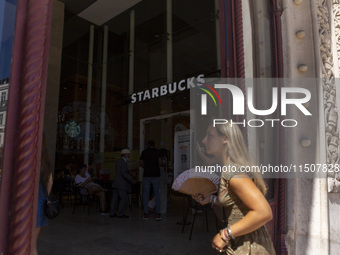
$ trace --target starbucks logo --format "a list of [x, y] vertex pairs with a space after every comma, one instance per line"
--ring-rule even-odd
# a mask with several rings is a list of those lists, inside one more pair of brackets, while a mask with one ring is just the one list
[[67, 135], [71, 137], [75, 137], [79, 135], [80, 133], [80, 126], [78, 122], [73, 120], [71, 120], [67, 122], [65, 126], [65, 131]]

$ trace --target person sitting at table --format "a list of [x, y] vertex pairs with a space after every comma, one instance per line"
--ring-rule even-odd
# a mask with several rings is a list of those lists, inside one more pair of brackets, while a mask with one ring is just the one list
[[79, 169], [79, 171], [75, 178], [75, 183], [77, 187], [80, 187], [80, 192], [81, 194], [85, 194], [86, 190], [81, 188], [86, 188], [91, 196], [91, 194], [93, 194], [99, 197], [100, 203], [100, 213], [102, 214], [106, 214], [110, 213], [106, 209], [106, 203], [105, 192], [108, 190], [103, 188], [98, 184], [94, 182], [93, 183], [93, 179], [87, 171], [86, 172], [87, 168], [86, 164], [82, 164]]

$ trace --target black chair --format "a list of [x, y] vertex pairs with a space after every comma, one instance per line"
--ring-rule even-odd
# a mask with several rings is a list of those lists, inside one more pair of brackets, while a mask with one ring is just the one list
[[92, 200], [92, 198], [90, 194], [88, 189], [84, 187], [79, 187], [76, 185], [74, 185], [74, 202], [73, 215], [75, 212], [76, 206], [81, 205], [79, 206], [83, 206], [83, 214], [87, 205], [88, 208], [88, 214], [90, 214], [90, 207]]
[[206, 223], [207, 232], [209, 232], [208, 221], [208, 216], [207, 214], [208, 210], [211, 210], [211, 205], [209, 204], [205, 205], [201, 205], [194, 200], [189, 196], [187, 196], [187, 199], [188, 203], [186, 213], [184, 217], [182, 229], [182, 234], [184, 231], [185, 225], [189, 211], [190, 207], [192, 209], [194, 209], [194, 213], [191, 225], [190, 235], [189, 236], [189, 240], [191, 240], [193, 230], [197, 214], [198, 211], [201, 211], [205, 213], [205, 217]]
[[139, 182], [132, 184], [131, 191], [132, 192], [128, 192], [129, 206], [131, 212], [132, 210], [132, 201], [131, 196], [134, 195], [138, 197], [140, 202], [143, 208], [143, 202], [142, 197], [140, 192], [141, 188], [141, 182]]
[[59, 199], [62, 209], [64, 206], [64, 201], [72, 201], [72, 197], [74, 194], [74, 183], [72, 179], [64, 178], [62, 179], [60, 179], [54, 182], [53, 188], [56, 189], [53, 191], [57, 194], [59, 194]]

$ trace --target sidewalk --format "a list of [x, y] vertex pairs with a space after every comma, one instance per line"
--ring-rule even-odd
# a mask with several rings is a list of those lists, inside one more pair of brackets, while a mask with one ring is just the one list
[[[150, 220], [142, 220], [143, 213], [142, 208], [133, 207], [131, 213], [128, 208], [127, 214], [131, 217], [127, 219], [111, 218], [107, 215], [101, 215], [92, 208], [90, 216], [85, 209], [84, 215], [80, 206], [72, 216], [72, 205], [66, 205], [57, 218], [49, 221], [49, 225], [41, 230], [38, 245], [39, 254], [43, 255], [47, 254], [54, 255], [106, 255], [110, 254], [119, 255], [129, 255], [133, 254], [150, 255], [169, 255], [176, 254], [181, 255], [190, 254], [217, 254], [211, 247], [211, 242], [212, 238], [216, 233], [216, 227], [214, 213], [208, 210], [209, 232], [207, 232], [205, 222], [205, 214], [199, 214], [197, 215], [192, 237], [189, 242], [189, 236], [191, 225], [186, 225], [183, 233], [181, 233], [182, 225], [178, 225], [177, 222], [183, 219], [183, 209], [182, 200], [176, 198], [172, 200], [168, 213], [162, 221], [155, 221], [154, 214], [150, 214]], [[192, 221], [192, 216], [190, 213], [187, 220]]]

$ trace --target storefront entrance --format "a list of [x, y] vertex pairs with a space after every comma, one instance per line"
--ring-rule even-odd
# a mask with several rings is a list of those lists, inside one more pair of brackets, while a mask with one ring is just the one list
[[163, 115], [151, 117], [149, 118], [141, 119], [140, 124], [140, 148], [141, 152], [146, 146], [148, 140], [154, 140], [156, 148], [167, 152], [168, 164], [168, 170], [169, 182], [173, 180], [174, 164], [175, 156], [175, 146], [174, 142], [175, 138], [175, 133], [181, 131], [189, 129], [190, 125], [190, 110], [181, 112]]
[[[188, 91], [178, 89], [168, 94], [161, 95], [161, 87], [202, 74], [206, 77], [225, 76], [243, 77], [244, 73], [260, 77], [270, 76], [270, 58], [270, 50], [266, 51], [266, 59], [261, 55], [263, 51], [253, 53], [249, 50], [243, 53], [243, 44], [225, 36], [227, 31], [225, 25], [234, 30], [234, 10], [230, 9], [228, 16], [223, 1], [143, 1], [102, 22], [96, 22], [81, 13], [97, 1], [63, 1], [53, 10], [53, 23], [49, 26], [52, 8], [45, 15], [47, 24], [36, 20], [33, 11], [26, 16], [26, 10], [48, 9], [39, 1], [22, 1], [17, 16], [26, 18], [20, 20], [19, 28], [37, 22], [47, 29], [38, 34], [36, 29], [17, 29], [13, 57], [11, 84], [12, 97], [8, 99], [11, 106], [8, 112], [6, 137], [7, 143], [4, 158], [3, 169], [10, 169], [5, 176], [3, 170], [0, 202], [1, 206], [0, 219], [3, 228], [0, 245], [0, 252], [18, 248], [16, 240], [23, 236], [17, 223], [28, 219], [21, 248], [26, 249], [30, 246], [31, 226], [33, 230], [37, 206], [37, 183], [39, 183], [39, 168], [42, 134], [43, 130], [47, 136], [52, 162], [61, 162], [54, 165], [56, 172], [64, 168], [70, 158], [74, 158], [79, 162], [91, 163], [95, 154], [118, 151], [128, 145], [131, 150], [142, 151], [148, 139], [154, 139], [157, 148], [169, 151], [168, 172], [173, 173], [175, 166], [175, 132], [190, 129], [190, 119], [189, 110]], [[26, 110], [39, 97], [40, 112], [29, 116], [38, 117], [33, 121], [26, 121]], [[251, 45], [261, 41], [261, 49], [270, 49], [265, 42], [272, 42], [261, 37], [247, 41], [246, 49], [253, 49]], [[33, 74], [28, 71], [33, 69], [39, 82], [32, 94], [31, 79], [22, 78]], [[241, 8], [236, 8], [237, 22], [248, 22], [248, 18], [242, 21]], [[33, 43], [26, 43], [33, 38], [44, 43], [42, 48]], [[251, 63], [256, 62], [248, 57], [255, 55], [258, 61], [253, 73]], [[134, 92], [142, 99], [132, 107]], [[51, 31], [51, 63], [47, 63], [50, 42], [49, 37]], [[18, 190], [25, 184], [25, 192], [16, 193], [12, 196], [11, 190]], [[265, 28], [256, 34], [270, 36], [269, 30]], [[228, 1], [231, 5], [235, 3], [240, 7], [241, 1]], [[44, 68], [39, 69], [35, 63], [39, 60]], [[21, 204], [27, 201], [33, 206], [29, 208]], [[246, 68], [242, 68], [244, 54], [246, 58]], [[100, 229], [106, 236], [110, 235], [110, 231]], [[97, 9], [97, 14], [89, 16], [102, 17], [101, 13]], [[237, 54], [234, 61], [229, 51]], [[35, 144], [28, 149], [24, 147], [28, 144]], [[58, 131], [54, 126], [58, 118]], [[236, 39], [243, 40], [242, 33]], [[28, 54], [34, 50], [40, 54]], [[139, 233], [133, 224], [134, 233]], [[82, 122], [85, 132], [81, 133]], [[21, 211], [11, 210], [19, 207]], [[44, 94], [47, 86], [46, 101]], [[77, 138], [68, 138], [78, 134]], [[259, 12], [254, 7], [254, 14]], [[16, 148], [17, 143], [22, 147]], [[223, 7], [218, 9], [218, 4]]]

